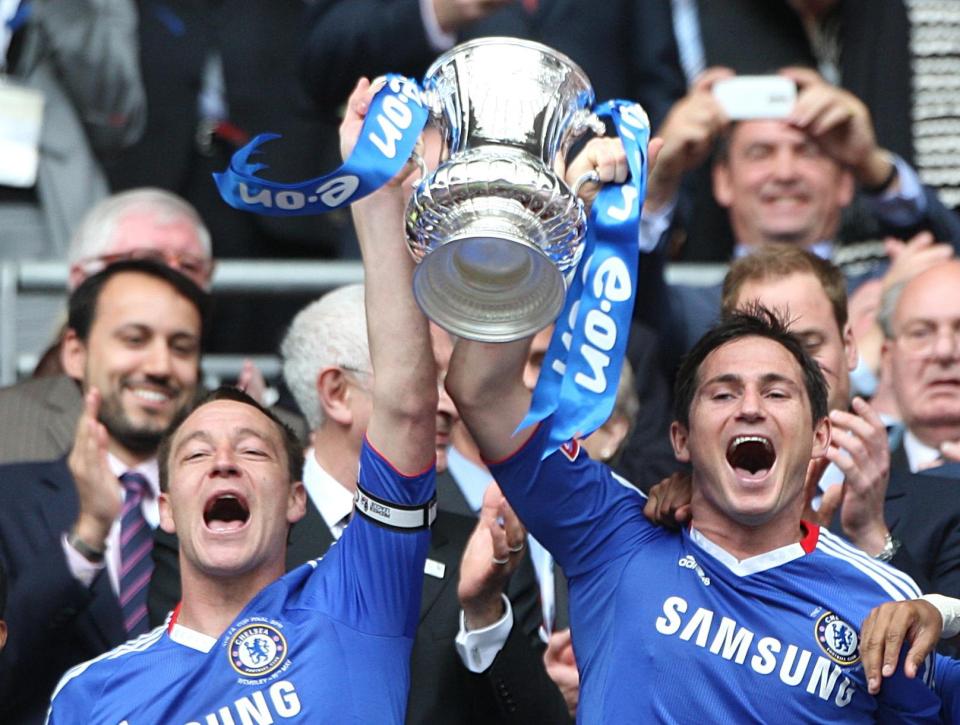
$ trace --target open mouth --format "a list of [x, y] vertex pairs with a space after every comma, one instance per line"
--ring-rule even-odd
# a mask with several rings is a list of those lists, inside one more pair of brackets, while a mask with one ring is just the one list
[[224, 493], [211, 497], [204, 509], [204, 524], [212, 531], [221, 532], [238, 530], [244, 526], [249, 518], [249, 507], [245, 499], [231, 493]]
[[741, 476], [756, 479], [764, 477], [773, 466], [776, 459], [776, 454], [772, 443], [768, 438], [756, 435], [742, 435], [732, 438], [727, 450], [727, 459], [733, 469]]

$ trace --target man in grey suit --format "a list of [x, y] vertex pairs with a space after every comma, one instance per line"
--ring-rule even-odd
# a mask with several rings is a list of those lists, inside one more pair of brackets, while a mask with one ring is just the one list
[[[213, 268], [210, 235], [194, 208], [175, 194], [157, 189], [136, 189], [109, 197], [88, 212], [73, 238], [68, 256], [70, 263], [69, 290], [74, 290], [87, 276], [104, 268], [107, 264], [124, 259], [150, 259], [161, 262], [191, 278], [199, 287], [209, 288]], [[58, 457], [67, 452], [72, 444], [77, 420], [82, 410], [82, 399], [78, 381], [64, 374], [30, 379], [0, 390], [0, 412], [6, 421], [16, 421], [16, 425], [6, 425], [0, 433], [0, 463], [46, 460]], [[49, 354], [59, 363], [59, 341]]]
[[146, 100], [139, 71], [136, 9], [132, 0], [35, 0], [3, 5], [17, 13], [0, 19], [14, 31], [8, 45], [0, 45], [10, 81], [42, 96], [43, 112], [39, 141], [39, 160], [35, 184], [26, 188], [0, 187], [0, 248], [4, 257], [59, 257], [65, 252], [70, 234], [85, 212], [109, 193], [99, 158], [135, 142], [143, 132], [146, 116]]

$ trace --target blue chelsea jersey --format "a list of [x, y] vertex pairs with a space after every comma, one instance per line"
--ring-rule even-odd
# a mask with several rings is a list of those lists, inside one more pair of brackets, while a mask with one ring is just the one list
[[642, 514], [646, 498], [635, 488], [586, 455], [575, 441], [540, 461], [546, 424], [519, 452], [490, 469], [521, 519], [554, 556], [568, 576], [573, 644], [581, 676], [578, 723], [796, 723], [939, 722], [940, 700], [931, 688], [933, 666], [930, 660], [919, 678], [910, 681], [901, 674], [886, 680], [877, 698], [868, 694], [859, 652], [858, 626], [875, 605], [920, 594], [911, 579], [813, 525], [806, 525], [802, 541], [740, 562], [694, 530], [678, 532], [654, 526]]
[[[409, 683], [409, 660], [418, 617], [429, 531], [405, 532], [389, 530], [358, 516], [322, 559], [306, 563], [262, 590], [243, 610], [223, 635], [215, 639], [171, 623], [70, 670], [60, 682], [51, 704], [48, 723], [155, 725], [237, 725], [292, 721], [307, 723], [403, 723]], [[403, 505], [423, 504], [434, 495], [434, 469], [414, 477], [401, 476], [365, 442], [361, 457], [361, 487], [383, 499]]]

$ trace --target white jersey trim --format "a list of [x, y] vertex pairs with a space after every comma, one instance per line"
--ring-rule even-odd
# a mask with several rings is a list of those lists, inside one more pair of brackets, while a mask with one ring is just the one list
[[695, 528], [691, 527], [690, 535], [693, 542], [725, 566], [736, 575], [742, 577], [776, 568], [807, 555], [799, 541], [755, 556], [739, 560], [708, 538]]
[[871, 579], [895, 601], [918, 598], [921, 593], [914, 581], [908, 576], [890, 566], [872, 559], [864, 552], [822, 528], [817, 547], [822, 552], [849, 564]]
[[160, 625], [152, 630], [112, 649], [99, 656], [77, 665], [67, 671], [62, 677], [51, 697], [51, 708], [48, 712], [48, 720], [53, 701], [59, 693], [69, 682], [82, 674], [91, 666], [99, 661], [117, 658], [129, 654], [142, 651], [147, 649], [161, 639], [166, 629], [166, 625]]
[[170, 639], [177, 643], [189, 648], [206, 654], [212, 650], [218, 639], [176, 623], [174, 623], [170, 630]]

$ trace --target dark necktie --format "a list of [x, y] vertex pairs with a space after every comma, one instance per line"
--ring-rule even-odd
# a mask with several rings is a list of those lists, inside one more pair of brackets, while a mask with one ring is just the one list
[[148, 482], [140, 473], [127, 472], [119, 478], [126, 492], [121, 518], [119, 590], [125, 630], [131, 638], [147, 631], [147, 588], [153, 569], [151, 554], [153, 537], [151, 528], [147, 524], [142, 513], [141, 502], [148, 489]]

